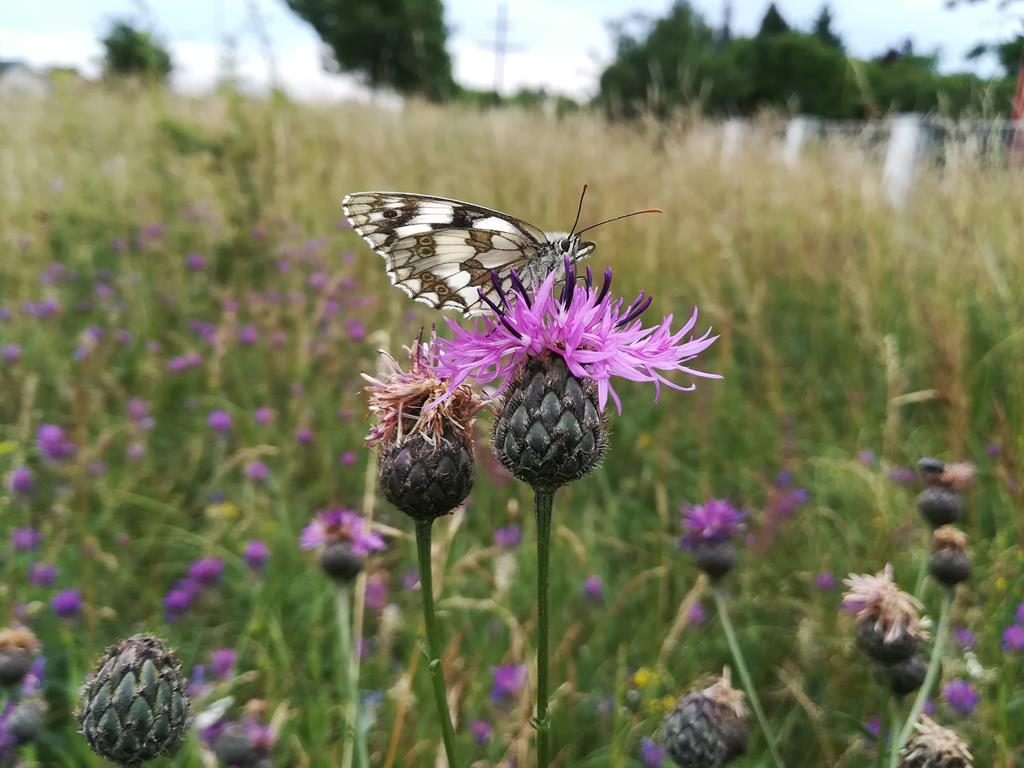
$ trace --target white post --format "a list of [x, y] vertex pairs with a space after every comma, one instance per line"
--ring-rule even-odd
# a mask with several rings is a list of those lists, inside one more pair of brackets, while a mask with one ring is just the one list
[[727, 165], [733, 161], [739, 152], [745, 138], [747, 130], [747, 126], [745, 121], [734, 118], [730, 118], [724, 123], [723, 130], [721, 152], [721, 160], [723, 165]]
[[809, 130], [809, 120], [804, 117], [795, 117], [790, 120], [787, 125], [782, 150], [782, 160], [787, 167], [794, 168], [799, 165], [802, 147], [806, 140]]
[[893, 206], [899, 208], [905, 204], [914, 180], [922, 134], [921, 123], [917, 115], [908, 114], [895, 116], [891, 122], [891, 131], [883, 171], [883, 178], [887, 196]]

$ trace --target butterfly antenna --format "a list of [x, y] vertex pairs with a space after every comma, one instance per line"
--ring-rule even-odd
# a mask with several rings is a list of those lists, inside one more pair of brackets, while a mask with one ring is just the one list
[[584, 228], [576, 234], [581, 235], [585, 232], [608, 223], [637, 215], [651, 213], [663, 213], [662, 209], [654, 208], [650, 208], [632, 212], [604, 220]]
[[586, 193], [588, 188], [588, 184], [584, 184], [582, 189], [581, 196], [579, 202], [577, 214], [575, 221], [570, 232], [570, 237], [574, 233], [577, 225], [578, 225], [582, 210], [582, 207]]

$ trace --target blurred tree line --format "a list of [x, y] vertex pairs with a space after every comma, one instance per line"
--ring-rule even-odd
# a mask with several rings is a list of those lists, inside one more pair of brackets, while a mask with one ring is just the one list
[[661, 19], [614, 25], [615, 59], [601, 75], [598, 102], [612, 115], [629, 117], [644, 113], [666, 114], [682, 106], [700, 106], [706, 113], [748, 115], [767, 108], [832, 118], [867, 118], [891, 111], [1004, 114], [1010, 111], [1023, 37], [995, 46], [980, 46], [973, 51], [977, 57], [994, 51], [1003, 67], [1004, 76], [988, 80], [971, 73], [942, 74], [938, 69], [938, 55], [919, 53], [910, 39], [867, 60], [850, 57], [832, 23], [832, 12], [826, 4], [808, 31], [791, 28], [773, 2], [769, 5], [756, 36], [735, 38], [727, 27], [715, 29], [687, 2], [679, 2]]

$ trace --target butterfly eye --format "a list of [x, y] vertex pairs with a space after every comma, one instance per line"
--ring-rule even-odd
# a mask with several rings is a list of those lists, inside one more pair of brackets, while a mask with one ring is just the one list
[[561, 249], [563, 253], [568, 253], [570, 249], [570, 240], [563, 240], [561, 244]]

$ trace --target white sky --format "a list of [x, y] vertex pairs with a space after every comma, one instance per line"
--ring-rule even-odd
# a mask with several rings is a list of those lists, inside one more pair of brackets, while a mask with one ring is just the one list
[[[279, 81], [293, 94], [306, 99], [356, 94], [361, 90], [350, 78], [327, 75], [320, 67], [320, 44], [312, 30], [289, 11], [282, 0], [150, 0], [144, 5], [138, 0], [1, 0], [0, 5], [0, 59], [19, 59], [38, 65], [73, 65], [92, 75], [98, 70], [100, 48], [97, 40], [111, 18], [126, 15], [140, 17], [140, 7], [171, 48], [176, 64], [175, 84], [187, 90], [203, 90], [215, 81], [228, 35], [237, 39], [237, 65], [244, 79], [253, 87], [263, 87], [270, 81], [270, 68], [254, 29], [250, 8], [255, 8], [270, 36]], [[510, 52], [505, 65], [505, 91], [524, 86], [540, 86], [577, 96], [590, 96], [596, 89], [596, 79], [612, 52], [606, 23], [638, 12], [660, 16], [671, 4], [671, 0], [508, 0]], [[974, 66], [964, 62], [963, 54], [978, 41], [1006, 38], [1021, 28], [1020, 20], [997, 11], [995, 2], [947, 11], [942, 0], [835, 0], [831, 3], [836, 26], [854, 55], [868, 56], [911, 36], [920, 50], [939, 50], [944, 70]], [[491, 87], [494, 82], [493, 46], [497, 0], [446, 0], [446, 14], [453, 33], [450, 45], [458, 81], [468, 86]], [[768, 4], [767, 0], [734, 0], [733, 29], [740, 34], [755, 30]], [[821, 0], [778, 0], [777, 4], [791, 25], [807, 27], [821, 6]], [[721, 20], [724, 0], [694, 0], [693, 4], [716, 26]]]

